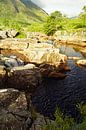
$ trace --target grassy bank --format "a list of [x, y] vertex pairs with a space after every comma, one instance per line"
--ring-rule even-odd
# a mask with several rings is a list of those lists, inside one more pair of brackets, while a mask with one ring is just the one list
[[86, 130], [86, 104], [84, 105], [82, 105], [78, 104], [77, 106], [83, 118], [83, 121], [79, 122], [81, 123], [78, 123], [72, 118], [64, 115], [60, 110], [60, 109], [57, 108], [56, 112], [55, 113], [55, 121], [48, 121], [47, 124], [42, 127], [42, 130]]

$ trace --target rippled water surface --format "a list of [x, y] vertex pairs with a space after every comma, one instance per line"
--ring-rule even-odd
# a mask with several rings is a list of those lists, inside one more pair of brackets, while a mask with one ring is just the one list
[[84, 56], [79, 52], [74, 49], [73, 46], [61, 45], [62, 44], [58, 45], [59, 49], [60, 49], [60, 53], [62, 53], [70, 57], [72, 56], [73, 57], [77, 57], [84, 58]]
[[[57, 106], [59, 106], [63, 112], [69, 114], [67, 115], [72, 115], [74, 117], [78, 117], [79, 115], [78, 110], [76, 108], [76, 104], [82, 102], [86, 102], [86, 69], [84, 68], [80, 68], [76, 66], [72, 60], [70, 60], [69, 59], [68, 64], [71, 68], [71, 71], [67, 72], [67, 77], [65, 79], [61, 79], [45, 78], [41, 86], [40, 86], [35, 94], [32, 99], [33, 104], [34, 104], [38, 111], [46, 116], [53, 117], [53, 113], [54, 113]], [[79, 56], [83, 58], [83, 57], [78, 51], [78, 54]], [[77, 51], [76, 54], [76, 55], [74, 54], [75, 57], [77, 55]]]

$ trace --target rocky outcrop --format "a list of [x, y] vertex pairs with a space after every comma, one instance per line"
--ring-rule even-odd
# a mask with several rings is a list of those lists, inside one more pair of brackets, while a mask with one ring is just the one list
[[[34, 63], [37, 67], [41, 68], [38, 66], [43, 65], [40, 70], [42, 73], [43, 75], [43, 72], [45, 76], [45, 70], [48, 75], [52, 75], [49, 73], [54, 72], [55, 72], [55, 76], [60, 70], [66, 70], [67, 62], [67, 57], [64, 55], [59, 53], [59, 49], [55, 48], [52, 44], [42, 43], [31, 44], [30, 42], [28, 46], [28, 41], [26, 42], [19, 42], [18, 40], [13, 41], [9, 40], [5, 42], [5, 40], [2, 40], [1, 44], [0, 45], [0, 46], [2, 50], [1, 49], [1, 54], [8, 55], [15, 55], [19, 58], [26, 63]], [[46, 67], [45, 69], [44, 67], [44, 63]]]
[[69, 41], [72, 42], [70, 41], [82, 42], [86, 41], [86, 29], [85, 29], [81, 31], [79, 31], [79, 30], [74, 32], [73, 30], [73, 32], [69, 32], [64, 30], [65, 31], [56, 31], [56, 33], [54, 35], [56, 39], [65, 41]]
[[[34, 116], [33, 118], [33, 111], [34, 109], [31, 103], [31, 97], [34, 93], [41, 83], [42, 80], [40, 71], [39, 70], [35, 65], [31, 64], [26, 64], [28, 65], [22, 66], [12, 67], [12, 68], [4, 66], [0, 66], [0, 89], [5, 89], [5, 91], [2, 90], [0, 96], [0, 124], [2, 123], [2, 125], [0, 125], [0, 128], [4, 130], [6, 127], [10, 129], [10, 126], [12, 126], [12, 128], [20, 130], [20, 127], [26, 129], [31, 127]], [[10, 91], [6, 91], [7, 88]], [[13, 88], [14, 89], [9, 89], [9, 88]], [[23, 96], [22, 94], [23, 92]]]
[[15, 30], [6, 30], [4, 31], [0, 31], [0, 39], [11, 38], [17, 37], [16, 36], [20, 33]]
[[7, 35], [9, 38], [13, 38], [17, 36], [19, 33], [18, 31], [14, 30], [7, 30]]
[[34, 129], [32, 130], [38, 129], [36, 130], [41, 129], [42, 126], [47, 123], [48, 119], [38, 113], [37, 114], [34, 110], [34, 114], [32, 115], [31, 111], [27, 110], [27, 102], [26, 97], [24, 92], [19, 92], [18, 90], [12, 89], [8, 89], [6, 90], [0, 90], [0, 130], [4, 130], [9, 129], [18, 130], [22, 129], [23, 130], [29, 130], [29, 128]]
[[31, 97], [34, 93], [41, 83], [42, 80], [40, 71], [34, 64], [30, 64], [19, 66], [17, 62], [17, 60], [21, 62], [21, 60], [17, 59], [18, 60], [14, 59], [17, 57], [11, 56], [8, 58], [9, 57], [5, 57], [2, 55], [1, 54], [0, 65], [2, 60], [2, 64], [0, 67], [0, 89], [4, 89], [5, 90], [0, 90], [0, 129], [4, 130], [5, 129], [11, 129], [11, 128], [16, 130], [24, 129], [28, 129], [30, 128], [32, 124], [34, 119], [33, 114], [33, 110], [35, 114], [35, 112], [33, 107], [31, 103]]
[[34, 92], [41, 82], [41, 75], [39, 69], [35, 67], [33, 69], [33, 65], [32, 68], [30, 64], [30, 69], [28, 64], [28, 66], [24, 67], [26, 66], [18, 67], [13, 67], [11, 70], [9, 67], [7, 68], [1, 66], [0, 69], [0, 89], [7, 88], [12, 88], [22, 91], [27, 91], [32, 94]]
[[38, 32], [27, 32], [27, 35], [26, 33], [28, 40], [32, 43], [44, 43], [53, 44], [53, 41], [56, 39], [52, 36], [48, 36], [45, 34]]

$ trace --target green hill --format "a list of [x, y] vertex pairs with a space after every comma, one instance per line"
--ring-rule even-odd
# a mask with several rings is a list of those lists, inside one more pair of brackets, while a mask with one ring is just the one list
[[40, 22], [38, 23], [45, 21], [45, 19], [48, 14], [43, 10], [35, 4], [30, 0], [0, 0], [0, 27], [4, 27], [2, 26], [9, 27], [15, 27], [16, 29], [16, 26], [19, 26], [20, 29], [20, 25], [24, 27], [28, 25], [30, 25], [34, 22]]

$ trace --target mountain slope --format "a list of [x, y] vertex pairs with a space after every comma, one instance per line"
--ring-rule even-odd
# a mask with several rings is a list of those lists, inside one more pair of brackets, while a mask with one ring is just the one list
[[0, 18], [3, 19], [3, 18], [7, 19], [5, 18], [10, 19], [16, 19], [18, 22], [18, 20], [21, 21], [29, 21], [29, 23], [32, 22], [40, 22], [44, 21], [47, 15], [47, 13], [39, 7], [36, 5], [30, 0], [0, 0]]

